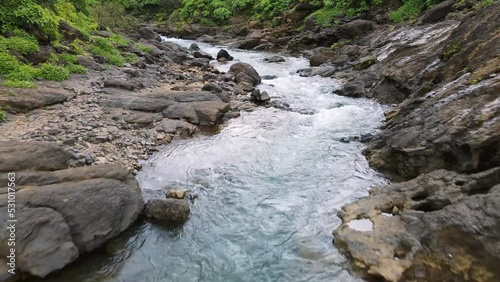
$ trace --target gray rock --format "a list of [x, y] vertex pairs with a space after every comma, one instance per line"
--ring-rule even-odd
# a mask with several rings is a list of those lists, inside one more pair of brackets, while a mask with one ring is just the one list
[[[71, 154], [65, 151], [60, 147], [53, 143], [31, 142], [0, 141], [0, 172], [13, 172], [25, 170], [34, 170], [47, 171], [58, 170], [68, 168], [70, 160], [74, 158]], [[6, 185], [1, 187], [7, 187]]]
[[196, 127], [189, 123], [181, 120], [163, 120], [158, 127], [157, 131], [159, 131], [170, 134], [178, 134], [182, 136], [185, 135], [191, 136], [192, 135], [196, 132]]
[[238, 76], [241, 72], [252, 79], [252, 83], [254, 86], [257, 85], [261, 83], [261, 79], [258, 73], [251, 65], [246, 63], [239, 62], [233, 65], [232, 65], [228, 73], [233, 74], [238, 80]]
[[226, 50], [222, 49], [218, 52], [216, 59], [218, 60], [216, 61], [221, 61], [221, 59], [225, 59], [225, 61], [232, 61], [234, 59]]
[[[457, 281], [464, 281], [471, 277], [498, 277], [500, 271], [497, 266], [500, 261], [500, 231], [499, 227], [500, 217], [500, 167], [476, 174], [467, 175], [441, 170], [422, 175], [413, 180], [373, 189], [368, 197], [343, 207], [339, 214], [343, 223], [335, 232], [335, 243], [351, 260], [356, 270], [362, 273], [365, 278], [382, 278], [386, 281], [406, 281], [413, 280], [415, 272], [419, 270], [422, 281], [434, 281], [435, 277]], [[351, 222], [359, 219], [370, 220], [373, 225], [371, 229], [361, 231], [351, 227]], [[481, 265], [480, 269], [475, 267]]]
[[155, 40], [160, 42], [161, 40], [161, 38], [157, 33], [150, 29], [146, 27], [141, 27], [143, 28], [139, 28], [138, 32], [141, 38], [145, 39], [146, 40]]
[[268, 57], [264, 59], [265, 62], [274, 63], [278, 63], [287, 61], [284, 59], [286, 58], [284, 58], [280, 56], [271, 56], [273, 57]]
[[127, 115], [124, 119], [127, 123], [145, 125], [151, 124], [162, 119], [162, 117], [160, 114], [142, 113], [136, 113], [128, 115]]
[[456, 1], [454, 0], [449, 0], [441, 3], [429, 9], [422, 17], [421, 22], [425, 24], [427, 23], [431, 23], [436, 22], [446, 17], [446, 15], [452, 11], [452, 8]]
[[185, 200], [169, 199], [152, 199], [147, 202], [145, 206], [145, 215], [150, 218], [156, 219], [163, 223], [170, 224], [183, 224], [188, 220], [190, 212], [189, 204]]

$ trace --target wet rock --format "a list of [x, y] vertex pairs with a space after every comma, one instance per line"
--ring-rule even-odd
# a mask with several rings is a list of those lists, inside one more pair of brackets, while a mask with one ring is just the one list
[[254, 102], [260, 103], [269, 101], [271, 99], [267, 92], [265, 91], [261, 92], [259, 89], [255, 89], [251, 94], [251, 100]]
[[285, 60], [286, 59], [280, 56], [274, 56], [265, 58], [264, 59], [265, 62], [274, 63], [278, 63], [287, 61]]
[[251, 78], [251, 82], [254, 86], [259, 84], [261, 83], [261, 79], [257, 71], [249, 64], [241, 62], [239, 62], [233, 65], [232, 65], [228, 73], [233, 74], [236, 78], [238, 81], [238, 75], [240, 74], [244, 74], [248, 77]]
[[263, 79], [261, 80], [272, 80], [277, 78], [277, 76], [275, 75], [264, 75], [260, 77]]
[[421, 22], [425, 24], [430, 23], [436, 22], [446, 17], [446, 15], [452, 11], [452, 7], [455, 3], [457, 1], [453, 0], [449, 0], [444, 2], [443, 2], [429, 9], [422, 17]]
[[[118, 166], [104, 165], [99, 166], [76, 168], [51, 172], [27, 171], [16, 171], [16, 182], [17, 186], [16, 201], [17, 212], [15, 216], [18, 220], [16, 231], [18, 238], [30, 238], [30, 240], [20, 240], [16, 241], [17, 259], [17, 265], [20, 271], [39, 277], [43, 277], [61, 268], [75, 260], [79, 255], [94, 250], [129, 227], [136, 219], [143, 207], [143, 203], [140, 189], [135, 179], [129, 175], [127, 170]], [[6, 190], [1, 190], [0, 195], [2, 208], [6, 207], [7, 199]], [[0, 215], [2, 229], [6, 230], [7, 223], [6, 219], [7, 214]], [[0, 179], [1, 187], [6, 187], [7, 180], [5, 173]], [[7, 240], [7, 232], [0, 232], [1, 240]], [[35, 168], [35, 166], [26, 164], [23, 168]], [[32, 160], [28, 161], [37, 161], [35, 154]], [[13, 171], [14, 167], [10, 167], [9, 171]]]
[[234, 58], [224, 49], [222, 49], [218, 52], [216, 60], [220, 62], [221, 60], [228, 61], [232, 61]]
[[[499, 228], [500, 216], [500, 167], [477, 174], [467, 175], [441, 170], [422, 175], [414, 180], [373, 189], [368, 197], [343, 207], [339, 214], [343, 223], [335, 232], [335, 243], [350, 259], [355, 269], [363, 274], [366, 279], [381, 278], [387, 281], [406, 281], [418, 278], [424, 281], [451, 279], [455, 281], [465, 281], [471, 276], [483, 282], [500, 275], [497, 265], [500, 261], [500, 249], [497, 243], [500, 238]], [[371, 230], [362, 231], [351, 228], [349, 223], [360, 218], [373, 222]]]
[[147, 217], [152, 218], [158, 220], [163, 223], [170, 224], [181, 224], [185, 223], [188, 219], [190, 212], [189, 204], [185, 200], [171, 199], [152, 199], [146, 203], [144, 212]]
[[192, 51], [201, 51], [200, 46], [199, 48], [198, 44], [194, 43], [190, 45], [189, 50]]

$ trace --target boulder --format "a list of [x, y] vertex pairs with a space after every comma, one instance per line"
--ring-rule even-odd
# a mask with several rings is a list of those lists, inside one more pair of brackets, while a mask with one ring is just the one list
[[87, 40], [87, 36], [84, 35], [81, 31], [76, 28], [75, 28], [65, 21], [60, 19], [59, 24], [59, 29], [66, 40], [71, 41], [73, 41], [77, 39], [82, 40]]
[[48, 171], [59, 170], [68, 168], [70, 161], [74, 158], [72, 155], [53, 143], [37, 142], [26, 142], [4, 141], [0, 141], [0, 172], [12, 172], [28, 170]]
[[143, 28], [139, 28], [138, 32], [141, 38], [147, 40], [154, 40], [160, 42], [162, 41], [161, 37], [155, 32], [151, 29], [146, 27], [141, 27]]
[[478, 281], [492, 281], [500, 275], [500, 244], [500, 167], [476, 174], [466, 175], [444, 170], [438, 170], [407, 182], [394, 184], [373, 189], [368, 197], [359, 200], [342, 208], [338, 215], [342, 220], [340, 227], [334, 232], [336, 245], [351, 261], [355, 270], [359, 272], [368, 280], [374, 279], [388, 281], [466, 281], [472, 278]]
[[373, 22], [366, 20], [358, 19], [353, 21], [346, 23], [338, 27], [335, 31], [335, 36], [339, 39], [353, 39], [357, 37], [365, 35], [373, 31], [375, 27]]
[[152, 199], [147, 202], [145, 206], [145, 214], [147, 217], [155, 219], [163, 223], [170, 224], [182, 224], [186, 222], [189, 218], [190, 210], [189, 204], [185, 200], [171, 199]]
[[425, 24], [430, 23], [436, 22], [446, 17], [446, 15], [452, 11], [452, 8], [456, 1], [454, 0], [449, 0], [441, 3], [429, 9], [422, 17], [421, 22]]
[[234, 59], [226, 50], [222, 49], [218, 52], [217, 57], [217, 61], [221, 61], [223, 59], [226, 61], [232, 61]]
[[165, 194], [167, 199], [169, 198], [178, 199], [185, 199], [187, 192], [187, 190], [183, 189], [168, 189]]
[[233, 65], [232, 65], [229, 71], [229, 73], [234, 75], [237, 78], [240, 73], [244, 73], [246, 75], [251, 78], [252, 82], [251, 82], [254, 86], [259, 84], [261, 83], [261, 79], [257, 71], [249, 64], [241, 62], [239, 62]]
[[124, 121], [131, 124], [144, 125], [149, 125], [153, 123], [162, 119], [162, 117], [160, 114], [146, 113], [133, 113], [126, 116], [125, 115]]
[[[64, 156], [61, 161], [54, 158], [62, 154], [55, 152], [45, 152], [44, 156], [39, 156], [36, 151], [29, 160], [25, 160], [22, 166], [16, 165], [16, 162], [8, 162], [7, 171], [16, 171], [16, 212], [17, 262], [18, 271], [38, 277], [43, 277], [71, 263], [81, 255], [96, 249], [125, 230], [136, 220], [144, 205], [140, 189], [136, 180], [126, 169], [116, 165], [103, 165], [51, 171], [36, 171], [32, 169], [47, 169], [36, 164], [45, 159], [45, 163], [53, 168], [59, 163], [58, 169], [63, 167]], [[8, 194], [5, 188], [0, 193], [0, 208], [6, 208]], [[7, 213], [0, 215], [2, 231], [7, 230]], [[4, 265], [8, 249], [2, 244], [0, 251], [2, 256], [0, 260]], [[0, 175], [1, 187], [7, 187], [7, 175]], [[1, 231], [0, 238], [3, 242], [7, 242], [8, 232]], [[45, 146], [35, 143], [30, 146], [35, 149]], [[13, 153], [0, 152], [1, 159]], [[46, 158], [53, 158], [53, 162]]]
[[159, 125], [157, 129], [157, 131], [166, 133], [171, 134], [178, 134], [182, 136], [185, 135], [191, 136], [192, 135], [197, 131], [196, 126], [193, 125], [187, 122], [180, 120], [174, 120], [164, 119]]
[[330, 49], [325, 49], [321, 48], [313, 53], [309, 60], [311, 66], [319, 66], [334, 59], [337, 55], [336, 52]]
[[75, 92], [70, 92], [64, 89], [40, 86], [35, 89], [14, 89], [0, 86], [0, 104], [3, 110], [14, 113], [20, 113], [47, 106], [64, 102], [76, 96]]

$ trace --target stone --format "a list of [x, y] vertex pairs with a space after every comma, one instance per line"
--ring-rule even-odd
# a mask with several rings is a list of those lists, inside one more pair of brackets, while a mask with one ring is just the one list
[[125, 117], [124, 119], [127, 123], [144, 125], [148, 125], [153, 123], [162, 119], [162, 117], [160, 114], [142, 113], [133, 113], [135, 114], [130, 114]]
[[337, 55], [335, 51], [331, 50], [330, 50], [321, 49], [317, 51], [310, 57], [309, 61], [311, 66], [319, 66], [329, 61], [333, 60]]
[[168, 189], [165, 194], [166, 194], [166, 198], [181, 199], [185, 199], [187, 192], [187, 190], [183, 189]]
[[375, 27], [373, 22], [367, 20], [357, 19], [356, 20], [346, 23], [340, 26], [336, 29], [334, 33], [337, 38], [342, 39], [353, 39], [357, 37], [365, 35], [373, 31]]
[[130, 80], [118, 78], [108, 78], [104, 80], [104, 87], [117, 88], [124, 89], [132, 91], [139, 88], [139, 85], [135, 82]]
[[0, 172], [13, 172], [27, 170], [52, 171], [68, 168], [70, 161], [74, 159], [74, 156], [67, 152], [57, 145], [52, 143], [35, 142], [0, 141]]
[[251, 94], [251, 100], [254, 102], [260, 103], [269, 101], [271, 99], [267, 92], [265, 91], [261, 92], [259, 89], [255, 89]]
[[146, 27], [141, 27], [143, 28], [139, 28], [138, 32], [141, 38], [145, 39], [146, 40], [155, 40], [159, 42], [163, 41], [162, 40], [160, 36], [155, 32], [151, 29]]
[[261, 79], [257, 71], [249, 64], [241, 62], [237, 63], [232, 65], [228, 73], [233, 74], [236, 78], [238, 81], [238, 76], [241, 72], [242, 73], [251, 78], [253, 86], [260, 84], [261, 83]]
[[[32, 169], [45, 169], [36, 165], [38, 158], [35, 153], [30, 160], [25, 161], [23, 166], [16, 166], [13, 161], [7, 171], [16, 170], [16, 195], [17, 219], [16, 232], [17, 238], [31, 238], [27, 240], [20, 239], [16, 242], [17, 258], [17, 266], [20, 271], [38, 277], [43, 277], [71, 263], [81, 255], [100, 247], [109, 240], [124, 231], [136, 220], [144, 205], [140, 189], [136, 180], [129, 174], [127, 170], [115, 165], [101, 165], [89, 167], [74, 168], [54, 171], [36, 171]], [[7, 190], [2, 188], [0, 192], [0, 207], [6, 208], [7, 198]], [[6, 230], [7, 224], [7, 213], [0, 215], [2, 230]], [[7, 187], [7, 174], [2, 174], [0, 178], [1, 187]], [[0, 232], [0, 239], [7, 240], [8, 232]], [[0, 248], [2, 256], [0, 260], [4, 265], [5, 249]], [[0, 151], [0, 157], [4, 158], [6, 154]], [[32, 148], [39, 148], [40, 144], [32, 145]], [[55, 156], [46, 154], [45, 159]], [[54, 162], [45, 164], [54, 166]]]
[[277, 78], [277, 76], [275, 75], [264, 75], [260, 77], [263, 79], [261, 80], [272, 80]]
[[[366, 279], [382, 279], [386, 281], [407, 281], [414, 280], [416, 276], [425, 281], [432, 281], [436, 278], [463, 282], [473, 276], [479, 281], [494, 281], [490, 278], [499, 276], [500, 250], [498, 243], [500, 236], [498, 225], [500, 221], [500, 167], [476, 174], [466, 175], [444, 170], [438, 170], [409, 181], [390, 185], [373, 189], [368, 197], [359, 200], [342, 208], [338, 215], [343, 220], [341, 225], [334, 233], [334, 243], [351, 261], [355, 269]], [[350, 227], [351, 221], [361, 219], [373, 222], [372, 230], [358, 231]]]
[[178, 134], [182, 136], [186, 135], [189, 136], [193, 135], [196, 131], [196, 127], [189, 123], [181, 120], [163, 120], [158, 127], [157, 130], [168, 134]]
[[286, 59], [280, 56], [274, 56], [265, 58], [264, 59], [265, 62], [274, 63], [278, 63], [287, 61], [285, 60]]
[[145, 206], [145, 212], [144, 212], [147, 217], [155, 219], [162, 223], [169, 224], [183, 224], [188, 220], [190, 212], [190, 208], [188, 203], [184, 200], [172, 199], [152, 199], [147, 202]]
[[421, 22], [425, 24], [430, 23], [436, 22], [446, 17], [446, 15], [452, 11], [452, 8], [456, 1], [454, 0], [449, 0], [438, 4], [427, 11], [425, 13], [422, 17]]
[[208, 91], [216, 93], [221, 93], [223, 91], [221, 87], [218, 84], [214, 83], [210, 82], [212, 83], [208, 83], [202, 87], [203, 92], [204, 91]]
[[216, 58], [220, 63], [221, 59], [224, 59], [224, 61], [232, 61], [234, 59], [225, 49], [221, 49], [218, 53]]
[[40, 86], [35, 89], [15, 89], [0, 86], [0, 104], [3, 110], [14, 113], [20, 113], [55, 104], [62, 103], [76, 96], [76, 94], [61, 88], [60, 83], [57, 88]]

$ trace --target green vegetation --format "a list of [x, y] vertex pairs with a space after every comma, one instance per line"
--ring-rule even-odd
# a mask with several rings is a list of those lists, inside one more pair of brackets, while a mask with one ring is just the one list
[[36, 84], [30, 81], [19, 81], [7, 80], [2, 84], [5, 86], [15, 88], [36, 88]]
[[0, 122], [1, 122], [5, 121], [6, 115], [6, 114], [0, 107]]
[[63, 67], [50, 64], [42, 64], [41, 68], [40, 68], [38, 73], [40, 78], [50, 80], [58, 81], [62, 81], [68, 79], [70, 75], [70, 71]]
[[96, 37], [92, 37], [92, 42], [89, 48], [89, 52], [96, 56], [103, 57], [107, 63], [118, 66], [124, 66], [125, 60], [118, 49], [113, 45], [114, 41], [108, 38]]
[[138, 43], [134, 46], [138, 49], [143, 52], [150, 54], [152, 51], [151, 47], [148, 46], [140, 43]]
[[442, 56], [442, 60], [444, 61], [448, 61], [452, 56], [460, 51], [461, 47], [462, 46], [458, 43], [452, 43], [454, 44], [450, 44], [445, 47]]

